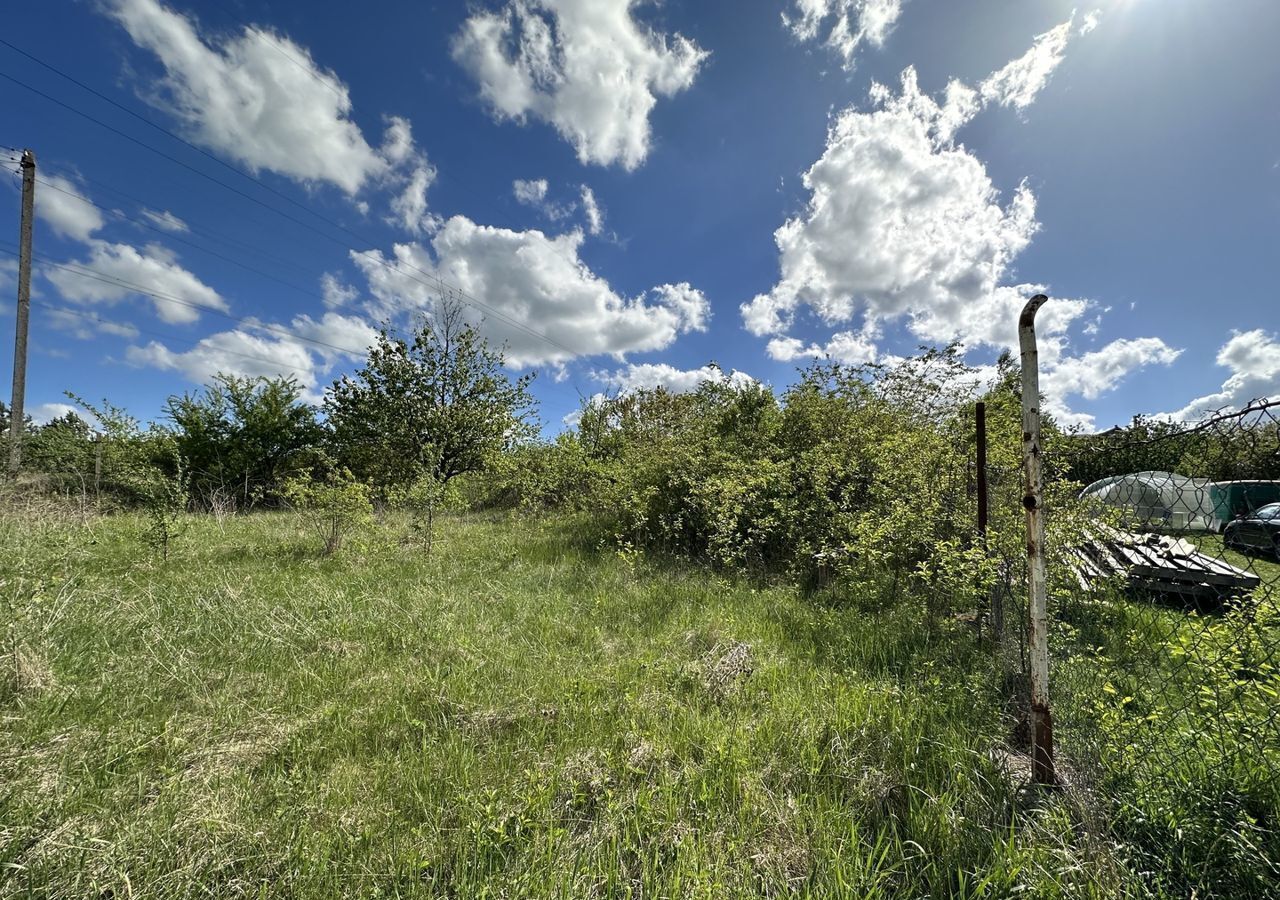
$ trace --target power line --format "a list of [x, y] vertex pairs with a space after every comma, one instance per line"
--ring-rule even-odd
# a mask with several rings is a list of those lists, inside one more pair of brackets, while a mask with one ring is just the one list
[[[35, 301], [44, 309], [53, 313], [72, 315], [104, 325], [120, 326], [122, 324], [86, 311], [55, 305], [42, 301]], [[281, 360], [242, 352], [222, 347], [216, 347], [217, 352], [268, 364], [286, 370], [296, 370], [297, 365]], [[192, 339], [138, 327], [129, 322], [126, 326], [141, 334], [160, 338], [172, 343], [186, 344], [193, 348], [197, 347], [205, 339]]]
[[[188, 231], [219, 243], [245, 251], [293, 269], [305, 275], [310, 275], [311, 271], [295, 261], [268, 252], [247, 242], [236, 239], [204, 227], [193, 227], [185, 218], [181, 221]], [[146, 211], [151, 209], [151, 202], [119, 189], [100, 180], [87, 177], [76, 170], [56, 164], [42, 164], [45, 170], [53, 169], [53, 174], [72, 180], [79, 180], [91, 185], [97, 190], [114, 195], [137, 205], [145, 218]], [[172, 235], [173, 231], [165, 234]]]
[[[163, 233], [166, 237], [179, 240], [170, 232], [166, 232], [127, 216], [117, 211], [108, 209], [83, 196], [61, 189], [53, 185], [48, 185], [53, 189], [71, 196], [110, 214], [124, 218], [133, 223], [149, 229]], [[539, 333], [525, 327], [520, 323], [489, 307], [476, 301], [470, 305], [481, 307], [489, 312], [498, 320], [513, 327], [525, 330], [534, 336], [539, 337], [559, 347], [572, 355], [577, 355], [566, 347]], [[302, 267], [286, 259], [260, 251], [250, 245], [222, 236], [203, 231], [198, 232], [209, 238], [240, 246], [265, 257], [303, 271]], [[371, 260], [382, 266], [424, 287], [432, 288], [432, 286], [397, 267], [401, 262], [390, 263], [380, 256]], [[127, 193], [103, 184], [92, 179], [84, 178], [91, 184], [132, 201], [144, 209], [149, 207], [147, 202]], [[254, 272], [282, 283], [289, 284], [277, 278], [245, 264], [193, 244], [188, 241], [183, 242]], [[445, 293], [457, 294], [462, 293], [435, 276], [413, 266], [409, 266], [415, 270], [434, 278], [439, 283], [435, 289]], [[324, 298], [296, 285], [290, 286], [324, 302]], [[83, 178], [80, 174], [55, 165], [54, 169], [61, 169], [65, 175]], [[399, 329], [388, 326], [393, 333], [401, 333]]]
[[[5, 40], [0, 37], [0, 45], [5, 46], [47, 70], [72, 83], [155, 130], [184, 145], [214, 162], [252, 181], [270, 192], [303, 210], [322, 219], [315, 211], [262, 181], [248, 172], [223, 160], [190, 141], [171, 131], [62, 70]], [[5, 74], [5, 77], [31, 90], [35, 90]]]
[[79, 194], [59, 187], [45, 179], [37, 177], [37, 183], [51, 190], [61, 193], [95, 208], [105, 214], [160, 234], [168, 239], [188, 246], [290, 288], [305, 295], [324, 302], [324, 297], [309, 289], [285, 280], [262, 270], [188, 240], [173, 232], [131, 217], [120, 211], [106, 208]]
[[[356, 350], [313, 338], [306, 337], [286, 328], [235, 315], [217, 307], [149, 289], [137, 284], [90, 267], [64, 263], [58, 263], [38, 255], [35, 260], [46, 266], [66, 271], [83, 278], [101, 282], [133, 293], [211, 313], [252, 328], [274, 332], [292, 339], [358, 357], [366, 354], [368, 348]], [[16, 257], [16, 252], [8, 245], [0, 244], [0, 252]]]
[[[248, 172], [213, 155], [46, 62], [0, 38], [0, 44], [4, 45], [172, 138], [195, 150], [218, 164], [251, 181], [329, 225], [370, 246], [376, 246], [377, 242], [321, 214], [270, 186]], [[134, 137], [1, 71], [0, 76], [162, 157], [329, 240], [346, 247], [345, 242], [309, 224]], [[480, 301], [459, 288], [445, 282], [440, 276], [408, 263], [402, 265], [436, 282], [434, 287], [398, 269], [379, 255], [367, 258], [426, 287], [453, 295], [463, 302], [488, 313], [508, 325], [543, 341], [565, 352], [572, 358], [578, 354], [563, 344]]]

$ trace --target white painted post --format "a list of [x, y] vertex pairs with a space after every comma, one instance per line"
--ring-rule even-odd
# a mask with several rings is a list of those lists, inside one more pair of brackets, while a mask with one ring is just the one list
[[1054, 764], [1053, 733], [1048, 687], [1049, 676], [1047, 590], [1044, 544], [1043, 474], [1042, 470], [1040, 398], [1038, 379], [1038, 358], [1034, 322], [1037, 311], [1049, 298], [1038, 293], [1027, 302], [1019, 318], [1023, 428], [1024, 489], [1023, 502], [1026, 514], [1029, 604], [1029, 655], [1030, 659], [1032, 762], [1033, 780], [1039, 784], [1051, 785], [1056, 783]]

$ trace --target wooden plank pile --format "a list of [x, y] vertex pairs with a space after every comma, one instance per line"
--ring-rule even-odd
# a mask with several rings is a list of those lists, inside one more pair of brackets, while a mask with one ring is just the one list
[[1246, 593], [1260, 584], [1260, 577], [1202, 552], [1188, 541], [1166, 535], [1125, 532], [1100, 524], [1094, 526], [1088, 539], [1072, 551], [1072, 568], [1083, 589], [1090, 590], [1100, 580], [1122, 577], [1133, 587], [1149, 591], [1198, 599], [1219, 599]]

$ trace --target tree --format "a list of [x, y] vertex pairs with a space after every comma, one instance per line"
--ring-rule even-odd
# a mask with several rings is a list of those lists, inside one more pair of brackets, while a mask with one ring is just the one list
[[531, 374], [512, 380], [501, 370], [505, 359], [464, 318], [460, 304], [446, 299], [438, 303], [434, 315], [423, 320], [410, 342], [392, 337], [386, 327], [381, 331], [362, 370], [336, 380], [325, 396], [324, 405], [336, 458], [360, 478], [371, 481], [382, 491], [411, 484], [427, 473], [442, 484], [462, 474], [482, 470], [491, 456], [522, 441], [532, 433], [531, 418], [534, 401], [528, 391]]
[[240, 377], [219, 373], [201, 393], [170, 396], [165, 411], [177, 428], [177, 449], [189, 468], [191, 490], [197, 503], [206, 506], [230, 502], [243, 509], [260, 502], [278, 502], [283, 482], [301, 466], [303, 452], [317, 446], [323, 433], [315, 418], [315, 409], [301, 400], [301, 388], [294, 378]]

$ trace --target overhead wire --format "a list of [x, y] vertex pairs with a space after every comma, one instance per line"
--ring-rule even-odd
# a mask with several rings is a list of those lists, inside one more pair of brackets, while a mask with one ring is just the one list
[[[51, 304], [45, 301], [36, 299], [32, 303], [50, 312], [75, 316], [95, 322], [99, 324], [126, 327], [142, 334], [163, 339], [171, 343], [186, 344], [194, 349], [206, 339], [169, 334], [137, 326], [131, 323], [122, 323], [107, 319], [87, 311]], [[215, 348], [219, 354], [231, 355], [263, 363], [277, 367], [284, 371], [296, 371], [298, 367], [293, 363], [274, 358], [247, 353], [219, 346]]]
[[[264, 250], [259, 246], [229, 236], [202, 226], [195, 227], [183, 217], [182, 223], [189, 232], [227, 246], [242, 250], [305, 274], [310, 275], [312, 271], [290, 259]], [[102, 191], [137, 205], [145, 218], [147, 211], [152, 210], [152, 203], [126, 191], [95, 178], [89, 177], [78, 171], [66, 166], [46, 162], [41, 162], [41, 171], [53, 170], [54, 175], [72, 181], [80, 181], [92, 186], [97, 191]]]
[[[250, 173], [221, 159], [52, 65], [0, 38], [0, 44], [7, 47], [177, 141], [322, 221], [367, 245], [376, 246], [376, 242], [275, 189]], [[447, 283], [438, 275], [401, 260], [393, 264], [379, 253], [375, 255], [365, 254], [366, 258], [425, 287], [446, 293], [473, 307], [486, 312], [505, 324], [541, 340], [574, 357], [577, 353], [558, 341], [491, 307], [454, 285]], [[188, 170], [329, 240], [344, 246], [344, 241], [178, 159], [127, 133], [0, 70], [1, 77], [150, 151]], [[431, 280], [436, 284], [428, 284], [400, 269], [400, 264]]]
[[121, 211], [107, 208], [73, 191], [67, 190], [37, 176], [36, 183], [86, 204], [109, 216], [157, 233], [172, 241], [182, 244], [263, 277], [310, 297], [324, 302], [323, 296], [312, 290], [280, 278], [272, 274], [184, 238], [180, 234], [148, 223], [127, 215]]
[[[254, 318], [238, 316], [215, 306], [157, 291], [91, 267], [70, 263], [60, 263], [36, 254], [33, 259], [44, 266], [65, 271], [83, 278], [100, 282], [140, 295], [220, 316], [252, 328], [271, 332], [299, 341], [357, 357], [365, 355], [368, 348], [357, 350], [299, 334], [287, 328], [258, 320]], [[10, 245], [0, 243], [0, 252], [17, 258], [19, 252]]]

